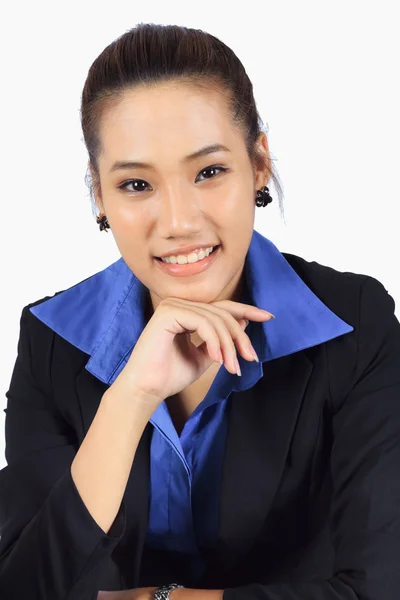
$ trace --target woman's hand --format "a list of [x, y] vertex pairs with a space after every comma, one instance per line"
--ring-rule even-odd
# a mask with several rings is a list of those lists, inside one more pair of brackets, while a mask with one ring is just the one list
[[[228, 300], [209, 303], [195, 302], [171, 297], [161, 301], [140, 336], [126, 365], [112, 385], [129, 392], [132, 397], [141, 397], [155, 409], [164, 399], [180, 392], [199, 378], [215, 361], [220, 363], [220, 352], [226, 369], [232, 373], [237, 374], [236, 348], [243, 358], [250, 361], [254, 360], [249, 337], [244, 331], [246, 319], [260, 322], [271, 319], [271, 314], [251, 305]], [[197, 347], [190, 340], [190, 333], [196, 333], [204, 342]]]
[[157, 587], [147, 587], [143, 588], [138, 588], [131, 590], [130, 591], [134, 594], [128, 599], [131, 600], [153, 600], [154, 594], [154, 592], [159, 588]]

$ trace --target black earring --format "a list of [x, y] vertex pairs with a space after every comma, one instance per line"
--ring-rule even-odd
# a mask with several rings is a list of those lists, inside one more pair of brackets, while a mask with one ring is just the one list
[[257, 191], [256, 201], [256, 205], [259, 207], [264, 207], [266, 206], [273, 201], [273, 199], [270, 194], [269, 192], [269, 188], [265, 185], [263, 188]]
[[96, 220], [99, 225], [100, 232], [101, 231], [105, 230], [107, 234], [109, 232], [106, 230], [110, 228], [106, 215], [103, 213], [99, 213], [101, 214], [96, 217]]

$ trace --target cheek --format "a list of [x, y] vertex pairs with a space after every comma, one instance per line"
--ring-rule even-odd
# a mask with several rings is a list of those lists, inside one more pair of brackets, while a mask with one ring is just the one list
[[254, 210], [249, 210], [243, 211], [239, 211], [235, 214], [230, 214], [229, 221], [227, 220], [224, 227], [226, 242], [230, 247], [230, 252], [232, 252], [232, 259], [242, 260], [248, 250], [254, 230], [254, 221], [255, 219]]
[[[125, 217], [120, 213], [113, 224], [112, 231], [115, 241], [120, 253], [128, 265], [129, 260], [133, 261], [134, 265], [139, 267], [145, 263], [148, 269], [148, 244], [146, 240], [146, 230], [144, 224], [136, 219], [132, 218], [132, 215]], [[132, 265], [129, 264], [130, 268], [134, 270]]]
[[147, 229], [148, 216], [146, 216], [146, 213], [137, 206], [130, 205], [128, 201], [122, 201], [112, 212], [111, 216], [113, 221], [114, 228], [113, 228], [115, 236], [125, 243], [132, 243], [145, 237], [145, 233]]
[[238, 198], [230, 200], [229, 204], [225, 204], [223, 212], [220, 215], [220, 219], [228, 233], [237, 234], [242, 232], [245, 234], [248, 227], [252, 228], [254, 224], [255, 214], [255, 201], [254, 205], [249, 198], [245, 196], [242, 196]]
[[[229, 186], [226, 187], [225, 192], [220, 196], [219, 201], [224, 210], [228, 211], [238, 218], [245, 218], [254, 214], [255, 200], [255, 193], [253, 198], [252, 186], [245, 182], [235, 178], [236, 179], [231, 181]], [[218, 201], [216, 197], [214, 201]]]

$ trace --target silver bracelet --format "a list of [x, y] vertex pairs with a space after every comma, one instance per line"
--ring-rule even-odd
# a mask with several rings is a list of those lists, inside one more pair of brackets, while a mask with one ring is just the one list
[[170, 600], [170, 592], [175, 589], [180, 588], [184, 588], [184, 586], [179, 584], [174, 583], [170, 584], [164, 585], [158, 588], [154, 593], [153, 600]]

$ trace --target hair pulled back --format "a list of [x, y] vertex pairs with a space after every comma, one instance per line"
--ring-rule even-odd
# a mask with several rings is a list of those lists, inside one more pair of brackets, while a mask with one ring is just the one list
[[140, 85], [155, 85], [170, 81], [195, 86], [204, 90], [213, 89], [224, 95], [233, 126], [242, 133], [249, 158], [254, 166], [269, 173], [278, 195], [281, 214], [283, 210], [283, 192], [278, 175], [272, 162], [265, 163], [265, 157], [257, 151], [257, 139], [261, 132], [267, 133], [257, 109], [253, 93], [253, 86], [240, 60], [232, 50], [215, 36], [201, 30], [175, 25], [164, 25], [149, 23], [140, 23], [120, 36], [105, 48], [91, 65], [83, 88], [80, 113], [84, 142], [88, 152], [91, 167], [86, 173], [86, 182], [90, 190], [94, 215], [96, 208], [93, 191], [99, 189], [99, 177], [98, 158], [101, 153], [100, 124], [103, 114], [117, 105], [126, 91], [133, 90]]

